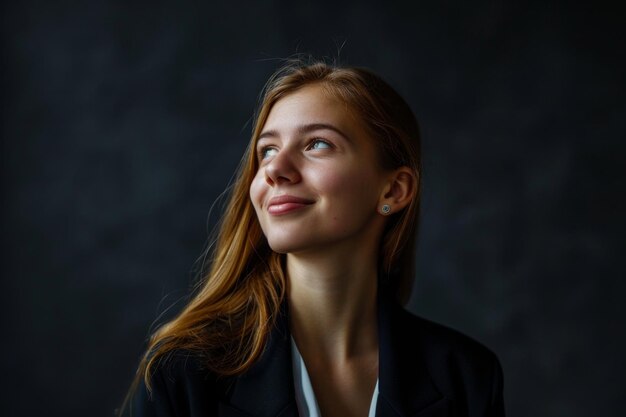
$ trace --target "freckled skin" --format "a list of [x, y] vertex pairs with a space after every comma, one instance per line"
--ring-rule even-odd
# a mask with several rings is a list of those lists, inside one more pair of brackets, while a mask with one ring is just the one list
[[[257, 149], [265, 147], [266, 153], [261, 155], [259, 168], [250, 188], [250, 197], [265, 235], [274, 251], [282, 253], [304, 251], [319, 248], [331, 249], [332, 245], [361, 240], [366, 236], [371, 240], [372, 226], [380, 227], [382, 219], [376, 211], [385, 180], [384, 173], [378, 164], [372, 139], [366, 134], [359, 122], [340, 101], [328, 96], [319, 86], [307, 86], [282, 98], [272, 108], [262, 131], [276, 131], [278, 135], [261, 139], [257, 145]], [[313, 204], [285, 215], [274, 216], [267, 212], [268, 199], [285, 193], [313, 200]], [[331, 130], [323, 129], [300, 134], [295, 127], [312, 123], [325, 123], [338, 127], [350, 140]], [[317, 138], [323, 140], [327, 144], [317, 142], [313, 148], [310, 143]]]

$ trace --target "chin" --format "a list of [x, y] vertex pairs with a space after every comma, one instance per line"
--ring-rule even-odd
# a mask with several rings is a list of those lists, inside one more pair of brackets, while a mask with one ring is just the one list
[[273, 239], [269, 238], [271, 239], [267, 239], [269, 247], [275, 252], [282, 254], [297, 252], [305, 249], [310, 246], [310, 242], [300, 242], [289, 239]]
[[270, 241], [268, 241], [268, 243], [273, 252], [284, 254], [291, 252], [298, 249], [294, 245], [290, 245], [283, 242], [278, 243]]

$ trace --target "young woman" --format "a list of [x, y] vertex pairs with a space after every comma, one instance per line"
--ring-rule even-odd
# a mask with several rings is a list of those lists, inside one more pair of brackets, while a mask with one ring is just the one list
[[406, 102], [383, 79], [365, 69], [294, 60], [277, 71], [267, 83], [255, 119], [251, 142], [242, 160], [220, 228], [209, 271], [193, 299], [176, 318], [157, 329], [140, 364], [125, 412], [137, 416], [356, 416], [503, 416], [502, 373], [498, 358], [485, 347], [458, 332], [410, 314], [402, 306], [409, 296], [413, 279], [420, 185], [420, 140], [417, 121]]

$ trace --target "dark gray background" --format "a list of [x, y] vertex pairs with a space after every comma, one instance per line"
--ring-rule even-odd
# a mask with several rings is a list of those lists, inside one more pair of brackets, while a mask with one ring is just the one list
[[418, 255], [418, 275], [410, 310], [468, 333], [497, 351], [504, 365], [506, 402], [509, 416], [617, 416], [625, 410], [624, 268], [616, 253], [623, 248], [625, 106], [623, 12], [608, 2], [574, 6], [567, 2], [471, 1], [312, 3], [274, 2], [132, 2], [124, 1], [46, 2], [22, 1], [4, 5], [2, 31], [2, 401], [2, 416], [112, 416], [130, 381], [150, 326], [161, 312], [167, 318], [179, 308], [192, 282], [194, 265], [219, 214], [219, 203], [209, 217], [209, 210], [227, 184], [249, 139], [251, 117], [260, 88], [281, 59], [298, 51], [333, 57], [341, 48], [340, 61], [375, 69], [404, 95], [422, 123], [424, 156], [423, 209]]

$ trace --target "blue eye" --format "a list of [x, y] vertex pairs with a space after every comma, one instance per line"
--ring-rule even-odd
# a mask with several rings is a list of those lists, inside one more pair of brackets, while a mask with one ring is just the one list
[[268, 146], [261, 148], [261, 150], [259, 152], [259, 157], [262, 159], [264, 159], [268, 157], [269, 156], [271, 156], [267, 154], [272, 151], [276, 153], [276, 149], [273, 147]]
[[331, 148], [331, 145], [327, 142], [323, 140], [319, 139], [314, 139], [311, 143], [309, 147], [312, 149], [324, 149]]

